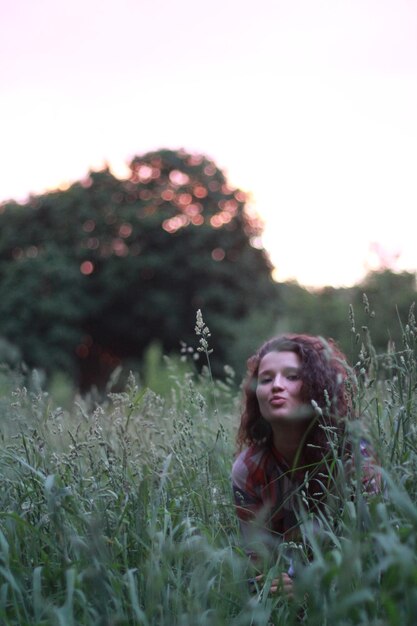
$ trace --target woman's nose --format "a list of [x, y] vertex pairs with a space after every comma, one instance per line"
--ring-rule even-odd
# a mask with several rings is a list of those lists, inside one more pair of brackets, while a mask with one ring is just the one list
[[273, 387], [276, 388], [282, 388], [283, 386], [283, 378], [281, 374], [278, 374], [274, 377], [273, 382]]

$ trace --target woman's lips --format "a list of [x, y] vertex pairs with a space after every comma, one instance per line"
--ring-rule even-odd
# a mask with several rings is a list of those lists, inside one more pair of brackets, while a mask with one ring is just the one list
[[270, 403], [273, 406], [282, 406], [286, 401], [286, 399], [278, 396], [276, 397], [271, 398]]

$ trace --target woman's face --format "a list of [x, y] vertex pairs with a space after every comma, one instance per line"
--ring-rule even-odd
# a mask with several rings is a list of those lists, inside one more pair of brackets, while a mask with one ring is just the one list
[[275, 421], [291, 417], [305, 417], [303, 409], [304, 403], [301, 397], [302, 382], [300, 374], [301, 370], [301, 360], [297, 353], [289, 351], [276, 352], [268, 352], [260, 361], [256, 391], [260, 412], [263, 418], [271, 423]]

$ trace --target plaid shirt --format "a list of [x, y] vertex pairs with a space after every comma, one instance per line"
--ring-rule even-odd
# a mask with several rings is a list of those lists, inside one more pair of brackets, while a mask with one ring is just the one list
[[[253, 445], [240, 453], [233, 464], [232, 473], [232, 481], [235, 505], [243, 537], [246, 542], [250, 541], [254, 531], [263, 536], [263, 542], [275, 544], [277, 539], [287, 541], [300, 539], [300, 522], [296, 519], [297, 500], [302, 493], [306, 478], [305, 469], [292, 471], [283, 457], [274, 446], [266, 447]], [[373, 465], [373, 458], [366, 443], [361, 441], [360, 448], [362, 459], [362, 477], [365, 490], [369, 493], [376, 493], [380, 491], [380, 479]]]
[[[291, 535], [293, 530], [299, 528], [295, 513], [295, 498], [304, 480], [304, 472], [300, 471], [291, 473], [286, 461], [274, 447], [262, 447], [254, 445], [240, 453], [233, 464], [232, 473], [232, 480], [234, 499], [242, 533], [244, 539], [248, 541], [252, 530], [262, 531], [266, 540], [269, 534], [277, 535], [284, 539]], [[265, 530], [270, 531], [265, 536]]]

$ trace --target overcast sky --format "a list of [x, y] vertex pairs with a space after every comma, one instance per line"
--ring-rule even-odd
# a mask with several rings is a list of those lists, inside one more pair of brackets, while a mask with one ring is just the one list
[[293, 278], [306, 285], [353, 284], [382, 259], [396, 269], [417, 270], [416, 220], [417, 190], [417, 0], [209, 0], [113, 0], [0, 0], [0, 199], [24, 197], [84, 177], [89, 168], [101, 168], [106, 161], [122, 176], [131, 157], [159, 147], [182, 148], [209, 156], [225, 171], [231, 183], [251, 193], [253, 205], [265, 221], [264, 243], [270, 253], [278, 280]]

